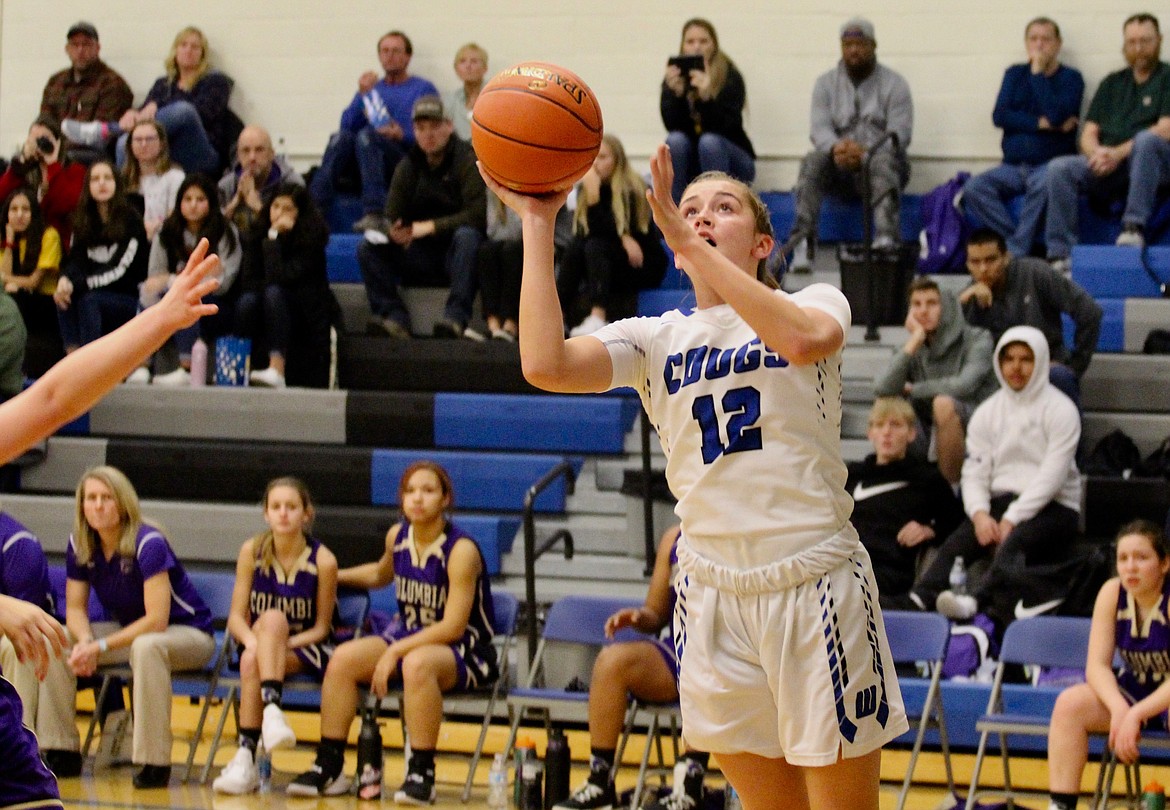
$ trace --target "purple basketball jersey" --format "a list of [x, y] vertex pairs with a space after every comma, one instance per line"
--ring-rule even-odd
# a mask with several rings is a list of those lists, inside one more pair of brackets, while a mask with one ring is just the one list
[[250, 615], [249, 624], [253, 624], [262, 612], [275, 609], [284, 613], [288, 621], [290, 635], [295, 635], [313, 626], [317, 620], [318, 594], [318, 581], [317, 556], [322, 544], [310, 536], [304, 550], [290, 571], [286, 571], [276, 562], [266, 572], [260, 559], [255, 560], [249, 601]]
[[457, 542], [466, 539], [474, 544], [481, 559], [481, 571], [476, 583], [473, 605], [462, 642], [472, 648], [481, 648], [490, 644], [493, 636], [492, 621], [494, 610], [489, 582], [485, 574], [486, 568], [478, 546], [472, 538], [451, 522], [447, 522], [445, 534], [420, 555], [410, 537], [410, 525], [404, 521], [394, 544], [394, 579], [401, 623], [394, 632], [394, 637], [404, 637], [443, 619], [448, 593], [448, 561], [452, 550]]
[[1164, 681], [1170, 670], [1170, 622], [1167, 615], [1167, 604], [1170, 597], [1170, 576], [1164, 580], [1161, 599], [1153, 610], [1144, 617], [1144, 622], [1139, 626], [1136, 605], [1124, 587], [1120, 587], [1116, 617], [1116, 647], [1124, 663], [1118, 678], [1119, 687], [1134, 701], [1140, 701], [1157, 689]]
[[0, 513], [0, 593], [32, 603], [53, 614], [54, 610], [48, 577], [46, 557], [39, 541], [25, 526], [6, 513]]
[[22, 724], [22, 703], [10, 681], [0, 677], [0, 760], [5, 764], [0, 769], [0, 808], [11, 807], [32, 810], [62, 807], [55, 777], [40, 759], [36, 737], [33, 732]]

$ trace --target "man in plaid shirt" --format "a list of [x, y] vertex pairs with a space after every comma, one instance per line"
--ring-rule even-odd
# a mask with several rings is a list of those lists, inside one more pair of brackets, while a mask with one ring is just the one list
[[79, 21], [68, 30], [65, 50], [72, 66], [53, 75], [46, 84], [41, 102], [41, 114], [50, 116], [59, 123], [67, 118], [81, 122], [100, 121], [106, 122], [117, 121], [132, 105], [134, 95], [124, 78], [100, 60], [100, 44], [96, 28], [89, 22]]

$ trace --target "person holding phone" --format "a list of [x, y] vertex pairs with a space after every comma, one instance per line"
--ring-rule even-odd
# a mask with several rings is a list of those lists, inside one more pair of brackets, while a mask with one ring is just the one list
[[12, 159], [6, 172], [0, 176], [0, 199], [4, 199], [17, 189], [26, 186], [35, 191], [45, 223], [56, 230], [60, 237], [63, 251], [68, 249], [72, 230], [71, 218], [80, 197], [86, 174], [86, 166], [69, 160], [63, 153], [61, 132], [56, 122], [41, 115], [30, 126], [26, 140], [19, 151]]
[[750, 184], [755, 178], [755, 151], [743, 127], [743, 111], [746, 105], [746, 89], [743, 77], [732, 61], [719, 47], [718, 37], [713, 24], [703, 18], [693, 18], [684, 23], [679, 54], [668, 61], [661, 91], [660, 110], [674, 167], [673, 196], [677, 203], [687, 183], [704, 171], [721, 171]]

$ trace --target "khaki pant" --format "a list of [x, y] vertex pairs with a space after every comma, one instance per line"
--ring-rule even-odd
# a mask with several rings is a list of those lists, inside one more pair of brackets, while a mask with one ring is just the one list
[[[171, 672], [197, 669], [205, 665], [216, 651], [213, 636], [188, 626], [171, 625], [161, 632], [144, 634], [134, 639], [130, 647], [107, 651], [99, 656], [99, 665], [129, 663], [133, 673], [132, 704], [134, 731], [132, 760], [135, 764], [170, 765], [172, 752], [171, 711], [172, 698]], [[120, 627], [115, 623], [96, 623], [92, 626], [95, 640], [116, 631]]]
[[41, 750], [56, 750], [79, 751], [80, 739], [75, 720], [76, 679], [66, 663], [66, 653], [60, 658], [53, 657], [50, 649], [50, 663], [45, 679], [38, 682], [32, 662], [23, 665], [18, 661], [15, 649], [7, 637], [0, 640], [0, 667], [21, 698], [23, 709], [23, 724], [35, 732]]

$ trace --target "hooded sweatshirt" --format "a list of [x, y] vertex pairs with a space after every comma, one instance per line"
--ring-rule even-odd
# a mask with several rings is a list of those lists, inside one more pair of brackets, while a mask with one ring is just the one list
[[956, 297], [948, 292], [940, 291], [942, 309], [937, 329], [912, 356], [898, 350], [884, 374], [875, 384], [875, 396], [901, 396], [906, 382], [914, 384], [909, 397], [912, 402], [929, 401], [938, 395], [947, 395], [975, 407], [998, 389], [992, 366], [992, 337], [985, 329], [968, 324], [963, 316]]
[[[980, 511], [989, 512], [991, 497], [1007, 493], [1017, 495], [1002, 517], [1016, 525], [1033, 517], [1053, 500], [1079, 513], [1081, 508], [1082, 479], [1074, 461], [1081, 430], [1080, 418], [1076, 407], [1069, 398], [1049, 383], [1049, 356], [1047, 340], [1041, 330], [1028, 326], [1018, 326], [1005, 330], [996, 347], [994, 369], [1001, 388], [977, 408], [969, 423], [966, 444], [967, 456], [962, 468], [961, 485], [964, 507], [970, 518]], [[1032, 376], [1021, 392], [1012, 390], [1004, 380], [998, 359], [1006, 345], [1021, 341], [1031, 347], [1035, 360]]]

